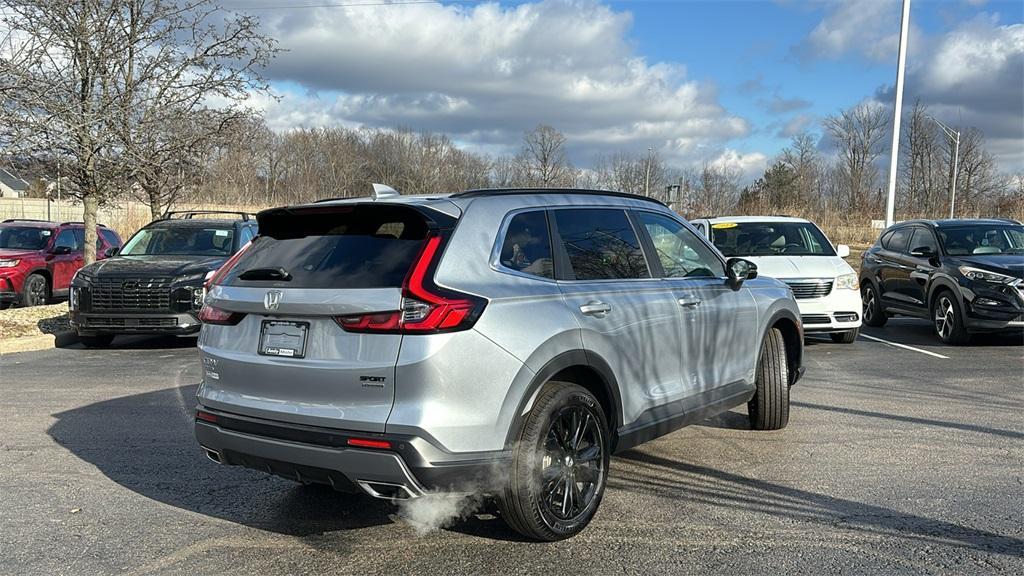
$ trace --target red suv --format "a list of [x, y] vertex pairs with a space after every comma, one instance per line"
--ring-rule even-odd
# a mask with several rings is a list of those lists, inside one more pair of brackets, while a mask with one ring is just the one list
[[[84, 227], [81, 222], [69, 222], [61, 223], [37, 220], [11, 219], [0, 222], [0, 310], [16, 304], [27, 307], [46, 304], [53, 299], [67, 296], [72, 278], [83, 265]], [[97, 225], [97, 258], [105, 258], [113, 248], [118, 248], [123, 244], [117, 233], [103, 225]]]

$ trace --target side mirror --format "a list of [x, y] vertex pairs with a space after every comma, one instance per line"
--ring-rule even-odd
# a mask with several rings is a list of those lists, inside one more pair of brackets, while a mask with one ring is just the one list
[[917, 257], [924, 258], [931, 258], [937, 254], [930, 248], [926, 247], [918, 247], [910, 251], [910, 255]]
[[756, 278], [758, 274], [756, 265], [750, 261], [740, 258], [730, 258], [726, 263], [726, 271], [728, 282], [733, 289], [737, 289], [742, 285], [743, 281]]
[[72, 249], [67, 246], [57, 246], [52, 249], [51, 253], [55, 255], [67, 255], [72, 253]]
[[848, 245], [842, 244], [836, 245], [836, 250], [837, 256], [841, 258], [847, 258], [850, 254], [850, 250]]
[[114, 256], [119, 253], [120, 248], [118, 247], [109, 247], [104, 253], [105, 257], [110, 257]]

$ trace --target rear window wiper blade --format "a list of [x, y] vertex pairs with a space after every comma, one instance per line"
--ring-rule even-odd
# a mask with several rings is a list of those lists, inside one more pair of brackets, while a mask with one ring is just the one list
[[288, 281], [292, 280], [292, 275], [288, 271], [280, 267], [275, 268], [256, 268], [247, 270], [238, 276], [238, 280], [249, 280]]

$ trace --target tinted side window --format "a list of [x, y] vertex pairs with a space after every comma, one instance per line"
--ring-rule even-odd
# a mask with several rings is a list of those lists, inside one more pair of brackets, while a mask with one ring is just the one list
[[121, 245], [121, 242], [117, 235], [112, 230], [100, 228], [98, 233], [105, 239], [107, 243], [111, 246], [117, 247]]
[[544, 211], [534, 211], [516, 214], [511, 220], [502, 243], [500, 263], [507, 268], [529, 274], [546, 278], [553, 278], [553, 269], [550, 240]]
[[923, 228], [917, 228], [914, 232], [913, 238], [909, 245], [910, 251], [938, 253], [938, 248], [934, 235], [930, 231]]
[[558, 229], [561, 245], [567, 255], [573, 276], [577, 280], [629, 279], [650, 277], [640, 244], [624, 211], [613, 209], [566, 209], [552, 211]]
[[60, 232], [54, 242], [54, 248], [59, 247], [66, 247], [74, 251], [81, 250], [73, 229], [66, 228]]
[[663, 269], [665, 278], [703, 277], [725, 277], [725, 271], [721, 262], [714, 252], [693, 233], [678, 222], [666, 216], [649, 212], [637, 212], [637, 216], [649, 235]]
[[893, 231], [886, 241], [885, 247], [889, 250], [897, 252], [905, 252], [907, 248], [912, 230], [908, 228], [902, 228]]

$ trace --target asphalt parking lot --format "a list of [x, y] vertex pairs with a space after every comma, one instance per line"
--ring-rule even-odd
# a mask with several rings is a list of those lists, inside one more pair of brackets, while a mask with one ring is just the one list
[[594, 522], [579, 538], [553, 544], [524, 543], [496, 517], [481, 512], [447, 528], [421, 534], [388, 503], [296, 484], [256, 472], [219, 466], [205, 459], [191, 436], [193, 397], [199, 377], [194, 339], [125, 338], [115, 350], [64, 349], [0, 356], [0, 573], [9, 574], [498, 573], [759, 574], [1024, 573], [1024, 350], [1019, 337], [987, 337], [965, 348], [938, 345], [925, 321], [898, 320], [864, 334], [913, 348], [900, 348], [865, 337], [850, 346], [810, 337], [806, 350], [807, 376], [794, 390], [790, 427], [777, 433], [747, 431], [745, 415], [737, 410], [654, 441], [613, 459], [608, 493]]

